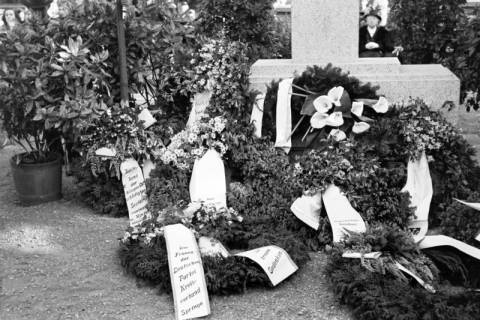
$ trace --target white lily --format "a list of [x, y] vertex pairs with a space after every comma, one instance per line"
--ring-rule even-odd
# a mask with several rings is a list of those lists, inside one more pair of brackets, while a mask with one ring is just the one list
[[338, 142], [346, 139], [347, 137], [344, 131], [343, 131], [339, 129], [333, 129], [332, 131], [331, 129], [330, 136], [332, 137]]
[[389, 103], [385, 97], [380, 97], [380, 98], [376, 104], [371, 107], [378, 113], [385, 113], [387, 112], [389, 107]]
[[321, 96], [320, 96], [313, 101], [313, 104], [317, 112], [321, 113], [325, 113], [329, 111], [333, 106], [334, 101], [328, 96], [323, 95]]
[[326, 122], [327, 125], [330, 126], [334, 127], [338, 127], [344, 124], [344, 122], [342, 112], [333, 112], [328, 118]]
[[336, 87], [335, 87], [330, 90], [329, 89], [328, 95], [329, 99], [330, 97], [335, 105], [336, 106], [341, 106], [341, 102], [340, 101], [342, 97], [344, 92], [344, 88], [340, 86]]
[[311, 117], [310, 122], [311, 126], [316, 129], [320, 129], [326, 126], [327, 124], [327, 120], [329, 117], [329, 115], [324, 113], [318, 112]]
[[364, 108], [364, 103], [362, 102], [353, 102], [352, 105], [351, 112], [357, 116], [360, 117], [362, 116]]
[[359, 134], [364, 132], [368, 130], [370, 127], [370, 125], [368, 123], [364, 122], [355, 122], [354, 126], [352, 128], [352, 132], [356, 133], [354, 134]]

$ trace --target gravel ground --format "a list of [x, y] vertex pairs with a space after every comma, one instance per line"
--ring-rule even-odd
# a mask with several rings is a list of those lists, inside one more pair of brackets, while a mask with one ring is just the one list
[[[173, 301], [170, 295], [159, 295], [155, 289], [139, 286], [133, 278], [125, 275], [116, 258], [117, 241], [128, 223], [126, 218], [110, 218], [96, 215], [75, 199], [74, 184], [68, 177], [64, 179], [64, 200], [31, 207], [22, 207], [17, 202], [10, 171], [8, 160], [18, 150], [10, 145], [0, 150], [0, 320], [83, 319], [174, 319]], [[329, 290], [323, 270], [325, 255], [313, 253], [311, 262], [291, 279], [271, 290], [252, 290], [245, 294], [225, 297], [211, 297], [212, 315], [205, 319], [323, 319], [348, 320], [353, 319], [348, 311], [337, 303]]]

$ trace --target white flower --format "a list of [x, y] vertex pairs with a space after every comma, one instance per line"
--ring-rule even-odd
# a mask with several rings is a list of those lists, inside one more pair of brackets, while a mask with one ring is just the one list
[[191, 133], [189, 134], [187, 139], [188, 143], [193, 144], [198, 138], [197, 134], [193, 133]]
[[385, 97], [380, 97], [380, 98], [376, 104], [371, 107], [378, 113], [385, 113], [387, 112], [389, 107], [389, 103]]
[[333, 129], [330, 133], [330, 137], [331, 136], [338, 142], [346, 139], [346, 133], [341, 130], [337, 129]]
[[351, 112], [357, 116], [360, 117], [362, 116], [364, 108], [364, 103], [362, 102], [353, 102]]
[[340, 86], [336, 87], [335, 87], [330, 90], [327, 95], [333, 102], [336, 106], [341, 106], [341, 102], [340, 101], [342, 97], [344, 92], [344, 88]]
[[358, 134], [362, 133], [366, 131], [370, 128], [370, 125], [368, 123], [364, 122], [355, 122], [354, 127], [353, 125], [352, 132], [355, 132], [353, 133]]
[[329, 111], [332, 107], [334, 102], [329, 96], [322, 95], [324, 96], [320, 96], [313, 101], [313, 104], [317, 112], [321, 113], [325, 113]]
[[310, 123], [312, 127], [316, 129], [320, 129], [326, 126], [328, 117], [329, 117], [327, 114], [318, 112], [314, 114], [310, 120]]
[[344, 122], [342, 112], [334, 112], [328, 117], [326, 121], [326, 125], [334, 127], [338, 127], [344, 124]]

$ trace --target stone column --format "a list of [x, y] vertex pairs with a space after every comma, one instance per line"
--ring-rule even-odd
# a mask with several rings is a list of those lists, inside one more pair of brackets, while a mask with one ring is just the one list
[[323, 61], [328, 62], [351, 62], [358, 59], [359, 9], [359, 5], [358, 0], [294, 0], [292, 3], [292, 60], [299, 62]]

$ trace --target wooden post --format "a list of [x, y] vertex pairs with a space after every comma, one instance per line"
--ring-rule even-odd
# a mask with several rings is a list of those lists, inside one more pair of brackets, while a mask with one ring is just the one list
[[123, 11], [122, 0], [116, 0], [117, 29], [119, 60], [120, 81], [121, 101], [124, 102], [128, 102], [129, 98], [128, 91], [128, 80], [127, 71], [126, 52], [125, 29], [123, 18]]

